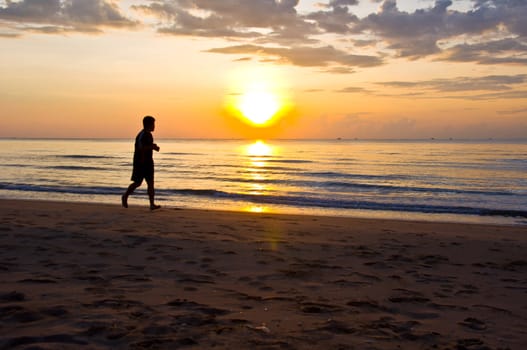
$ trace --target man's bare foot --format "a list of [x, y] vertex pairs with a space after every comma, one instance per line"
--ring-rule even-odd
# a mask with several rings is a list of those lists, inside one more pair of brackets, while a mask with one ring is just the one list
[[122, 195], [122, 205], [124, 208], [128, 208], [127, 197], [126, 195]]
[[150, 206], [150, 210], [154, 210], [162, 208], [160, 207], [162, 206], [153, 204], [151, 205]]

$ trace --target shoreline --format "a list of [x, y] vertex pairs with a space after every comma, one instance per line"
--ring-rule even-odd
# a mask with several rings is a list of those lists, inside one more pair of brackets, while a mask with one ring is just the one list
[[527, 279], [527, 228], [519, 226], [408, 221], [169, 208], [151, 211], [145, 206], [135, 206], [125, 209], [116, 204], [104, 204], [16, 200], [1, 200], [0, 206], [0, 260], [0, 276], [4, 282], [0, 288], [0, 325], [4, 331], [0, 338], [0, 349], [49, 348], [77, 349], [146, 348], [170, 349], [181, 347], [191, 348], [331, 349], [335, 348], [382, 349], [462, 348], [519, 349], [527, 346]]
[[[304, 208], [293, 208], [277, 206], [267, 207], [265, 211], [252, 210], [250, 209], [262, 207], [253, 203], [238, 206], [223, 204], [219, 204], [219, 208], [198, 207], [190, 206], [178, 206], [176, 201], [158, 201], [163, 210], [182, 210], [202, 212], [217, 212], [262, 215], [272, 215], [300, 217], [339, 218], [352, 220], [381, 221], [401, 223], [409, 222], [434, 224], [498, 226], [527, 227], [527, 222], [524, 217], [514, 216], [504, 216], [457, 214], [414, 212], [401, 212], [386, 210], [362, 209], [350, 209], [330, 210], [326, 211], [322, 208], [318, 210], [311, 207]], [[94, 206], [105, 206], [123, 208], [117, 201], [87, 201], [73, 199], [9, 198], [0, 198], [1, 201], [28, 202], [37, 202], [63, 204], [72, 204]], [[148, 210], [148, 202], [146, 198], [138, 198], [134, 199], [134, 203], [129, 205], [132, 208]]]

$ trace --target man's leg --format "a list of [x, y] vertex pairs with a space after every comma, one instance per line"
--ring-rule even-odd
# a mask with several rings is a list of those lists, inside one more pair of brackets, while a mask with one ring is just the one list
[[124, 208], [128, 208], [128, 202], [127, 204], [128, 196], [130, 195], [134, 192], [136, 188], [138, 188], [141, 184], [141, 182], [134, 182], [130, 184], [126, 191], [122, 196], [122, 205]]
[[152, 210], [159, 209], [160, 207], [160, 206], [155, 204], [154, 198], [155, 196], [154, 181], [152, 178], [151, 180], [147, 180], [147, 184], [148, 188], [147, 188], [150, 204], [150, 209]]

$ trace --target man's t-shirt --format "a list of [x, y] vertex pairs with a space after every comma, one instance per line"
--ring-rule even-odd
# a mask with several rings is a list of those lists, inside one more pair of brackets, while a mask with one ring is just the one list
[[153, 143], [153, 138], [152, 133], [148, 131], [143, 130], [137, 135], [135, 143], [134, 160], [134, 165], [146, 164], [147, 165], [153, 163], [153, 151], [152, 147]]
[[153, 180], [154, 174], [153, 149], [152, 148], [153, 142], [153, 138], [152, 133], [148, 131], [143, 130], [136, 136], [134, 155], [133, 166], [133, 170], [131, 180], [135, 182], [140, 182], [144, 179], [148, 180]]

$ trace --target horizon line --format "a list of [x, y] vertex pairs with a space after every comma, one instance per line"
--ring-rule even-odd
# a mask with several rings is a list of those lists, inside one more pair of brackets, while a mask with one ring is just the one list
[[[467, 138], [443, 137], [413, 138], [370, 138], [348, 137], [318, 138], [255, 138], [251, 137], [227, 138], [201, 137], [156, 137], [156, 140], [168, 140], [215, 141], [269, 141], [273, 140], [278, 141], [527, 141], [527, 138], [517, 137], [483, 137], [475, 138], [465, 137]], [[101, 141], [108, 140], [129, 140], [134, 138], [132, 137], [30, 137], [8, 136], [0, 136], [0, 140], [97, 140]]]

